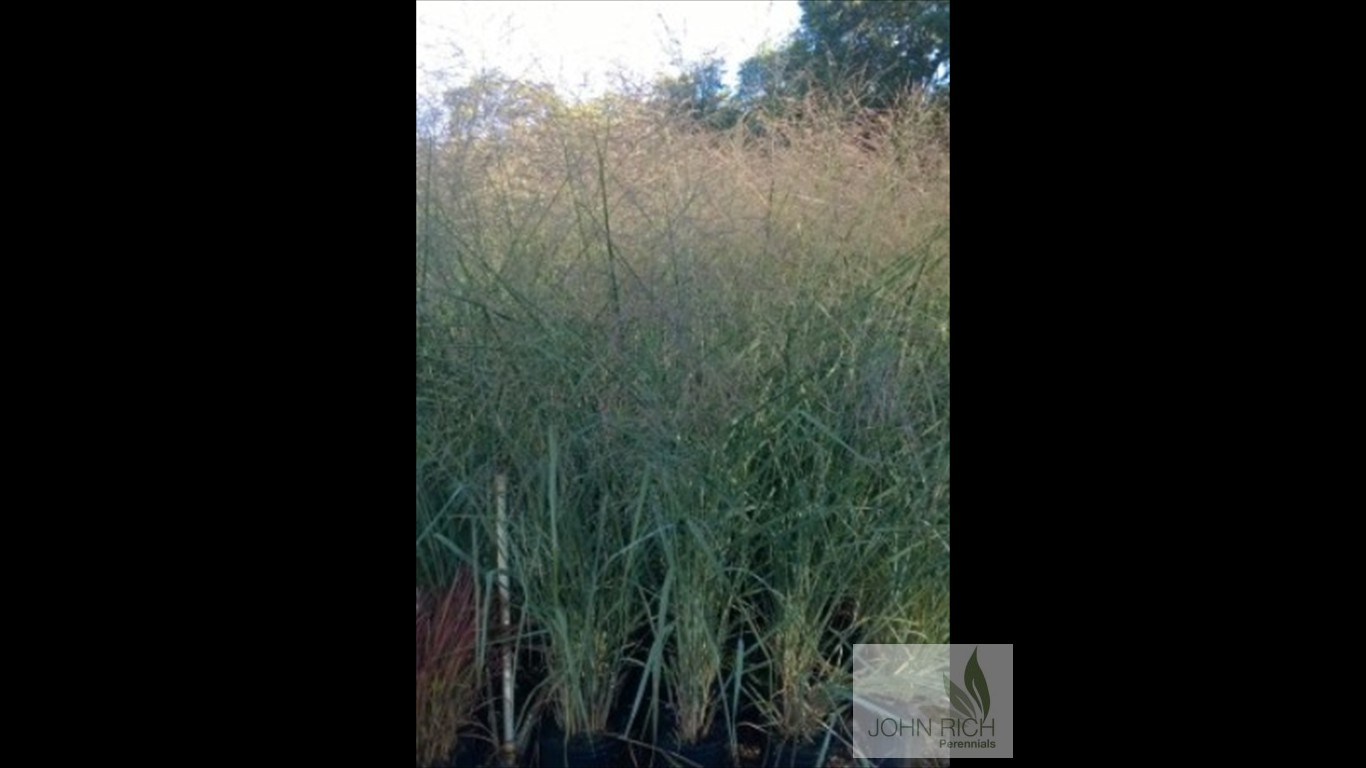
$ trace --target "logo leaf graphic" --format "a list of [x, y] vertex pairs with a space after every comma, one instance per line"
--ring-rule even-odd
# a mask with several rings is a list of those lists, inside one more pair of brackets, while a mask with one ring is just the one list
[[975, 649], [966, 665], [964, 673], [964, 684], [976, 702], [982, 714], [980, 719], [985, 719], [989, 711], [990, 699], [986, 678], [977, 658], [977, 649]]
[[944, 675], [944, 680], [945, 690], [949, 697], [952, 708], [957, 711], [964, 717], [970, 719], [977, 719], [974, 712], [972, 702], [963, 690], [949, 679], [948, 675]]

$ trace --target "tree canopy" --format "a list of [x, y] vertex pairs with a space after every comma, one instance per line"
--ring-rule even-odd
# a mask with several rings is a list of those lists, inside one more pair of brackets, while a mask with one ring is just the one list
[[[800, 28], [782, 44], [763, 48], [738, 66], [738, 86], [733, 93], [725, 85], [725, 62], [712, 54], [692, 63], [677, 60], [678, 74], [654, 82], [650, 97], [679, 119], [705, 129], [728, 129], [756, 111], [777, 115], [793, 113], [810, 96], [818, 93], [849, 114], [875, 113], [892, 106], [910, 90], [932, 98], [947, 116], [950, 56], [950, 3], [946, 0], [798, 0], [802, 13]], [[446, 91], [443, 105], [449, 131], [498, 135], [511, 124], [536, 122], [563, 105], [550, 86], [520, 82], [486, 71], [464, 86]]]
[[854, 98], [860, 106], [877, 109], [891, 105], [902, 92], [917, 87], [933, 93], [947, 103], [950, 55], [950, 2], [933, 0], [799, 0], [802, 13], [801, 28], [783, 47], [761, 51], [740, 66], [738, 98], [748, 107], [769, 107], [806, 96], [812, 89]]

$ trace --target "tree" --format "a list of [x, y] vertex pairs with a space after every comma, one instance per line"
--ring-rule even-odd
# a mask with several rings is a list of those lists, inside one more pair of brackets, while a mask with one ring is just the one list
[[522, 81], [507, 77], [496, 71], [476, 74], [467, 84], [447, 90], [443, 96], [451, 133], [462, 138], [483, 138], [504, 136], [510, 128], [532, 125], [545, 120], [563, 106], [553, 88], [548, 85]]
[[798, 43], [809, 57], [809, 62], [817, 79], [833, 93], [855, 86], [855, 95], [863, 106], [878, 108], [889, 106], [899, 93], [916, 86], [930, 90], [947, 87], [950, 55], [950, 2], [930, 0], [800, 0], [803, 17]]
[[808, 92], [810, 81], [807, 60], [803, 50], [794, 40], [778, 48], [763, 48], [754, 56], [742, 63], [738, 72], [739, 82], [736, 99], [743, 110], [761, 110], [774, 114], [783, 113], [791, 101], [799, 100]]
[[716, 57], [710, 57], [686, 66], [682, 74], [662, 79], [656, 84], [656, 93], [673, 115], [712, 128], [727, 128], [733, 126], [739, 114], [730, 102], [724, 82], [724, 61]]
[[892, 105], [900, 93], [919, 86], [947, 101], [950, 53], [949, 2], [932, 0], [801, 0], [802, 28], [781, 48], [763, 51], [741, 64], [739, 101], [747, 108], [762, 106], [768, 109], [802, 99], [814, 86], [831, 95], [849, 95], [862, 107], [881, 109]]

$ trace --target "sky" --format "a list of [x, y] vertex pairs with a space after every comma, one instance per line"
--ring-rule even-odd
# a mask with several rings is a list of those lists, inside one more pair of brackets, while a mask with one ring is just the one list
[[551, 83], [563, 97], [590, 98], [602, 93], [613, 83], [612, 73], [622, 68], [638, 81], [648, 81], [662, 73], [677, 73], [670, 65], [678, 56], [691, 63], [711, 54], [725, 58], [728, 85], [735, 86], [738, 65], [765, 44], [779, 44], [799, 26], [800, 12], [796, 0], [605, 0], [465, 0], [461, 2], [416, 2], [418, 91], [438, 85], [430, 73], [440, 70], [452, 71], [457, 82], [462, 74], [493, 67], [510, 76]]

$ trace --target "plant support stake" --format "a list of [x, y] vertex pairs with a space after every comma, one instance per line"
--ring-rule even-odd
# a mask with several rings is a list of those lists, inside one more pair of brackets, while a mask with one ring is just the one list
[[[508, 565], [508, 543], [506, 502], [507, 480], [505, 473], [496, 473], [495, 478], [495, 492], [497, 543], [497, 563], [500, 604], [500, 618], [502, 633], [505, 643], [510, 637], [510, 595]], [[514, 720], [514, 684], [512, 662], [512, 656], [505, 644], [502, 653], [503, 725], [502, 759], [504, 765], [516, 765], [516, 750]]]

